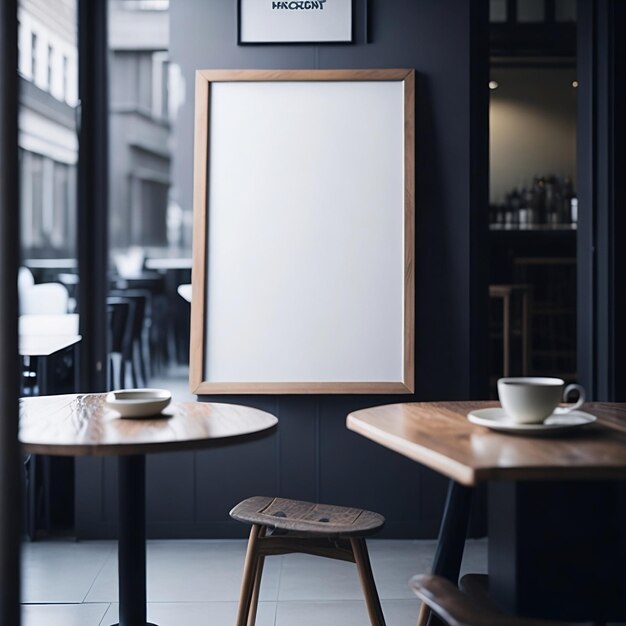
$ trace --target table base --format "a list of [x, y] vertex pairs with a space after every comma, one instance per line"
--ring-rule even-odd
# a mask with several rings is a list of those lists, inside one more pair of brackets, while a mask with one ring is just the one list
[[626, 530], [623, 522], [626, 511], [626, 487], [619, 481], [516, 482], [491, 483], [489, 494], [489, 538], [488, 551], [489, 593], [500, 607], [517, 615], [557, 620], [622, 622], [626, 617]]
[[[451, 479], [448, 488], [447, 496], [439, 533], [437, 548], [432, 567], [431, 573], [445, 577], [456, 585], [458, 581], [468, 527], [473, 489], [462, 485]], [[438, 626], [443, 623], [432, 613], [421, 614], [417, 624], [423, 623], [423, 619], [428, 616], [427, 626]]]
[[120, 456], [118, 463], [118, 496], [119, 500], [118, 523], [118, 565], [119, 587], [119, 623], [115, 626], [157, 626], [146, 621], [146, 544], [145, 501], [145, 455], [140, 455]]

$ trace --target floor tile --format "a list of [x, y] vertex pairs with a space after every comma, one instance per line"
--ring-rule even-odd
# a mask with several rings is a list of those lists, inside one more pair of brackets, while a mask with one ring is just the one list
[[371, 540], [368, 544], [374, 577], [381, 599], [411, 599], [415, 597], [409, 588], [408, 582], [412, 576], [418, 573], [430, 573], [436, 546], [436, 541]]
[[[355, 565], [349, 563], [305, 555], [290, 555], [284, 557], [278, 601], [311, 600], [355, 600], [363, 597]], [[408, 586], [408, 581], [414, 574], [430, 572], [436, 545], [435, 541], [369, 540], [368, 547], [375, 581], [381, 599], [410, 599], [414, 597]]]
[[415, 626], [418, 616], [420, 603], [414, 595], [413, 599], [399, 600], [383, 600], [382, 603], [383, 612], [387, 626]]
[[[148, 618], [161, 626], [227, 626], [235, 621], [246, 543], [242, 540], [182, 540], [178, 541], [149, 541], [147, 547]], [[71, 542], [58, 541], [24, 544], [24, 599], [32, 603], [23, 607], [24, 626], [109, 626], [118, 620], [117, 561], [117, 542]], [[306, 555], [294, 554], [266, 559], [257, 626], [356, 626], [370, 623], [354, 564]], [[436, 546], [436, 541], [396, 540], [370, 540], [368, 544], [374, 575], [388, 626], [414, 626], [420, 605], [408, 587], [408, 581], [414, 574], [429, 572]], [[462, 572], [486, 572], [487, 540], [469, 540], [466, 544]]]
[[[236, 602], [196, 602], [190, 603], [179, 602], [175, 603], [149, 603], [147, 609], [147, 619], [161, 626], [227, 626], [235, 623], [238, 606]], [[260, 602], [257, 615], [256, 626], [274, 626], [275, 620], [276, 606], [275, 602]], [[108, 626], [118, 621], [118, 605], [112, 603], [102, 622], [102, 626]]]
[[[237, 601], [239, 597], [246, 542], [242, 540], [214, 541], [149, 541], [147, 545], [147, 601], [176, 602]], [[114, 602], [118, 600], [117, 567], [117, 555], [113, 554], [101, 571], [87, 597], [88, 602]], [[261, 601], [272, 601], [277, 599], [281, 557], [267, 560], [264, 570], [261, 592]]]
[[105, 563], [115, 551], [115, 544], [111, 542], [38, 541], [31, 543], [24, 543], [22, 549], [22, 601], [26, 603], [74, 603], [84, 601], [91, 587]]
[[22, 626], [100, 626], [103, 618], [109, 607], [109, 604], [28, 604], [22, 606]]
[[[295, 601], [291, 602], [282, 602], [277, 605], [276, 626], [292, 626], [296, 624], [303, 626], [361, 626], [370, 623], [364, 601]], [[390, 600], [382, 602], [383, 612], [387, 626], [415, 626], [419, 609], [419, 604], [416, 598], [415, 600]]]
[[326, 600], [354, 600], [362, 598], [362, 594], [355, 564], [313, 556], [297, 554], [291, 554], [283, 557], [283, 561], [278, 598], [279, 602], [289, 601]]

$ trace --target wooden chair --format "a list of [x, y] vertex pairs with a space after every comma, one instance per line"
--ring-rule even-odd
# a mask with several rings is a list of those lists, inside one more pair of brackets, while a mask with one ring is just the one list
[[410, 586], [419, 599], [447, 626], [574, 626], [565, 622], [561, 622], [524, 618], [520, 618], [506, 614], [491, 603], [486, 592], [486, 576], [469, 575], [462, 578], [461, 583], [462, 592], [448, 580], [440, 576], [430, 575], [417, 575], [411, 579]]
[[[517, 334], [520, 338], [520, 346], [521, 360], [513, 375], [527, 376], [529, 369], [530, 327], [530, 320], [532, 308], [532, 287], [524, 284], [497, 284], [489, 286], [489, 295], [492, 301], [502, 300], [502, 322], [498, 333], [492, 333], [492, 337], [501, 338], [502, 346], [502, 363], [501, 374], [505, 377], [511, 376], [513, 347], [513, 339]], [[520, 307], [522, 312], [517, 314]]]
[[237, 626], [254, 626], [255, 622], [263, 565], [266, 556], [296, 553], [303, 553], [356, 563], [370, 619], [372, 626], [386, 626], [374, 581], [364, 536], [375, 532], [384, 525], [384, 517], [376, 513], [360, 509], [328, 505], [278, 498], [256, 496], [243, 501], [233, 508], [230, 514], [234, 519], [252, 525], [244, 567], [240, 600], [237, 617]]

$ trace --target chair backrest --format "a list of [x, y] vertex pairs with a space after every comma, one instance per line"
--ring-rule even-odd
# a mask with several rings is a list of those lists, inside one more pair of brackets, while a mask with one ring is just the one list
[[20, 266], [18, 273], [18, 290], [20, 293], [31, 287], [35, 284], [34, 277], [31, 270], [24, 266]]
[[42, 283], [36, 284], [24, 289], [20, 296], [20, 312], [23, 314], [34, 314], [45, 315], [64, 314], [68, 313], [69, 294], [65, 286], [60, 283]]
[[111, 352], [120, 353], [125, 355], [130, 352], [132, 344], [132, 323], [133, 303], [127, 299], [110, 295], [107, 299], [107, 307], [110, 313], [109, 321], [110, 323], [110, 332]]
[[146, 290], [139, 290], [128, 289], [124, 290], [109, 290], [109, 298], [120, 298], [132, 303], [130, 326], [131, 341], [140, 340], [146, 321], [146, 315], [150, 315], [150, 293]]
[[192, 284], [180, 284], [177, 288], [178, 294], [184, 299], [188, 302], [191, 302], [192, 292]]

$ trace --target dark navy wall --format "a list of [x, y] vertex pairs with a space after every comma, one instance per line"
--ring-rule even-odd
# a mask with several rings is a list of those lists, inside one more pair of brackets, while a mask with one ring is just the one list
[[[274, 412], [280, 420], [277, 432], [265, 440], [191, 454], [154, 455], [148, 458], [148, 531], [153, 536], [237, 536], [243, 530], [228, 520], [229, 507], [248, 495], [277, 495], [371, 508], [387, 516], [386, 536], [435, 536], [447, 482], [438, 475], [345, 430], [346, 413], [359, 408], [396, 401], [457, 399], [483, 396], [487, 378], [484, 353], [487, 292], [483, 248], [486, 235], [488, 144], [487, 67], [487, 12], [484, 0], [355, 0], [355, 43], [348, 45], [237, 46], [236, 0], [171, 0], [171, 60], [180, 67], [185, 83], [185, 102], [178, 114], [175, 136], [173, 178], [181, 206], [192, 206], [194, 70], [205, 68], [416, 68], [416, 393], [412, 396], [247, 396], [209, 399], [245, 403]], [[109, 536], [114, 518], [114, 462], [81, 461], [82, 470], [77, 473], [77, 527], [80, 536]]]

